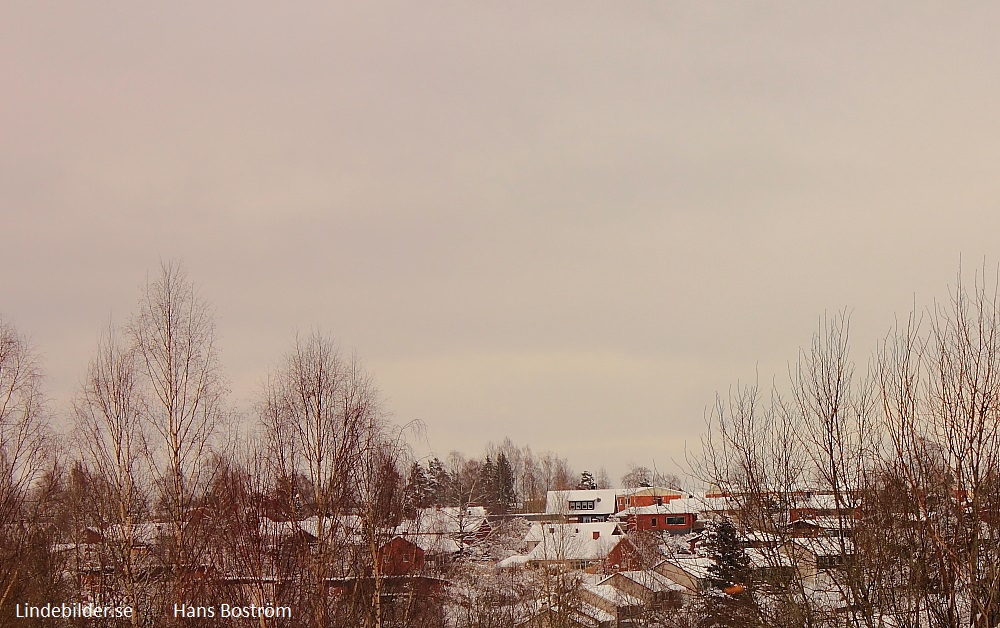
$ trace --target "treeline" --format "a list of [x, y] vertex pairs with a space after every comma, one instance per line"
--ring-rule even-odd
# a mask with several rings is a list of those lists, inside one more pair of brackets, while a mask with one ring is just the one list
[[[406, 487], [406, 503], [411, 509], [435, 506], [464, 507], [471, 505], [485, 506], [491, 514], [503, 514], [544, 510], [546, 495], [549, 490], [567, 490], [579, 486], [580, 478], [565, 459], [551, 452], [536, 453], [528, 446], [518, 446], [507, 439], [499, 444], [488, 444], [483, 458], [467, 458], [459, 452], [452, 452], [445, 462], [436, 457], [423, 462], [415, 460], [410, 467]], [[594, 477], [588, 472], [584, 472], [589, 477]], [[607, 473], [603, 473], [606, 482]]]

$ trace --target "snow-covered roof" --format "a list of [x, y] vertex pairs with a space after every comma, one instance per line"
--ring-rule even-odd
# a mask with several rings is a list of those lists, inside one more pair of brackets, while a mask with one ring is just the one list
[[668, 558], [660, 562], [657, 566], [667, 563], [677, 567], [691, 576], [697, 579], [707, 579], [709, 574], [708, 569], [715, 563], [712, 558], [692, 556], [693, 557], [677, 556]]
[[687, 588], [677, 583], [666, 576], [654, 571], [638, 570], [630, 570], [618, 572], [602, 580], [597, 584], [603, 584], [613, 579], [617, 576], [626, 578], [638, 584], [644, 588], [652, 592], [675, 591], [686, 591]]
[[469, 543], [475, 535], [488, 525], [486, 509], [482, 507], [473, 506], [464, 509], [453, 507], [427, 508], [421, 509], [413, 519], [405, 519], [396, 527], [396, 533], [416, 544], [428, 554], [435, 555], [454, 554], [462, 549], [462, 543]]
[[802, 525], [809, 525], [829, 530], [852, 529], [855, 525], [855, 520], [850, 517], [821, 516], [810, 518], [802, 518], [788, 524], [789, 526]]
[[526, 625], [547, 613], [566, 616], [573, 626], [581, 626], [587, 628], [600, 628], [617, 621], [615, 616], [585, 601], [577, 599], [571, 604], [564, 606], [557, 604], [548, 605], [540, 602], [536, 603], [535, 607], [523, 621], [519, 621], [514, 625], [519, 626]]
[[674, 508], [682, 508], [686, 512], [705, 514], [735, 511], [740, 509], [740, 504], [736, 498], [723, 496], [717, 497], [710, 497], [703, 495], [696, 495], [692, 497], [676, 499], [669, 502], [671, 504], [676, 504]]
[[[320, 538], [320, 518], [316, 515], [300, 520], [278, 521], [265, 517], [261, 518], [259, 525], [259, 531], [262, 537], [275, 541], [283, 540], [301, 534], [305, 534], [315, 538]], [[358, 541], [362, 523], [361, 519], [356, 515], [339, 515], [324, 518], [323, 523], [324, 536], [339, 540]]]
[[745, 552], [751, 563], [755, 568], [780, 567], [791, 567], [795, 564], [791, 557], [782, 552], [771, 550], [770, 551], [753, 548], [747, 548]]
[[576, 523], [532, 523], [523, 541], [530, 543], [539, 542], [544, 539], [546, 534], [566, 534], [565, 530], [573, 530], [574, 534], [584, 533], [592, 535], [594, 531], [600, 532], [600, 536], [616, 536], [625, 534], [620, 522], [610, 521], [604, 522]]
[[853, 555], [855, 552], [854, 542], [848, 538], [814, 537], [807, 538], [796, 538], [789, 541], [800, 547], [804, 548], [816, 556], [834, 556], [841, 555], [842, 551], [848, 555]]
[[[546, 501], [546, 513], [563, 515], [580, 513], [601, 515], [614, 513], [616, 496], [619, 490], [613, 489], [603, 489], [599, 490], [580, 490], [548, 491]], [[576, 510], [570, 508], [570, 502], [589, 502], [594, 501], [594, 510]]]
[[601, 560], [605, 558], [625, 535], [617, 522], [600, 522], [598, 523], [535, 524], [529, 532], [526, 541], [538, 542], [528, 555], [529, 560], [544, 561]]
[[624, 509], [618, 513], [619, 516], [640, 515], [673, 514], [695, 514], [700, 512], [700, 508], [694, 499], [676, 499], [660, 505], [634, 506]]
[[531, 559], [525, 555], [515, 555], [502, 560], [497, 563], [497, 567], [501, 569], [509, 569], [525, 565]]
[[487, 524], [487, 513], [485, 508], [474, 506], [463, 509], [455, 507], [427, 508], [421, 509], [413, 519], [407, 519], [400, 523], [397, 532], [401, 534], [441, 534], [454, 535], [473, 534], [479, 531], [481, 527]]
[[300, 526], [298, 521], [275, 521], [265, 517], [259, 521], [259, 531], [261, 536], [265, 538], [276, 539], [282, 539], [290, 537], [300, 532], [304, 532]]
[[[837, 501], [834, 495], [829, 493], [808, 493], [806, 494], [794, 494], [790, 496], [790, 505], [794, 508], [805, 508], [825, 510], [837, 510]], [[860, 500], [847, 494], [841, 494], [840, 498], [841, 502], [840, 507], [843, 509], [850, 509], [857, 506], [860, 502]]]
[[743, 541], [751, 543], [762, 543], [775, 544], [781, 541], [783, 537], [780, 535], [775, 533], [756, 530], [749, 530], [744, 532], [740, 535]]
[[118, 543], [127, 542], [138, 545], [151, 545], [161, 538], [169, 535], [175, 528], [172, 523], [164, 522], [145, 522], [127, 525], [116, 524], [107, 527], [104, 532], [104, 537], [107, 541]]
[[585, 585], [584, 588], [589, 592], [620, 607], [625, 606], [639, 606], [643, 604], [643, 601], [609, 584], [598, 584], [594, 585]]
[[428, 555], [448, 555], [457, 553], [462, 550], [462, 545], [448, 535], [440, 534], [402, 534], [401, 537], [415, 544]]
[[584, 625], [596, 628], [616, 621], [616, 617], [610, 613], [586, 602], [578, 600], [570, 611], [574, 620]]
[[[323, 526], [324, 532], [328, 535], [332, 535], [338, 538], [343, 538], [357, 536], [359, 531], [363, 529], [363, 524], [360, 516], [347, 514], [349, 515], [339, 515], [335, 517], [326, 517], [323, 522]], [[320, 518], [317, 516], [312, 516], [297, 522], [300, 529], [314, 537], [320, 538]]]

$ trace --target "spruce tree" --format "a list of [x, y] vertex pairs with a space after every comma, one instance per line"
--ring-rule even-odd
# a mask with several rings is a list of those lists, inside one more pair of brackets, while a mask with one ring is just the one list
[[408, 514], [413, 514], [417, 509], [429, 506], [432, 498], [431, 491], [431, 481], [420, 462], [414, 462], [411, 466], [407, 482], [404, 491], [404, 507]]
[[716, 588], [723, 589], [736, 585], [748, 586], [750, 578], [751, 563], [745, 552], [736, 527], [730, 519], [723, 518], [706, 527], [706, 546], [714, 563], [708, 570], [711, 582]]
[[446, 506], [453, 505], [452, 488], [452, 481], [450, 473], [446, 470], [443, 463], [436, 457], [428, 463], [428, 474], [429, 488], [428, 505]]
[[477, 493], [480, 497], [481, 504], [487, 508], [492, 513], [497, 512], [499, 505], [499, 501], [497, 477], [497, 468], [490, 456], [487, 456], [482, 464], [480, 468]]
[[727, 517], [707, 525], [705, 544], [714, 563], [708, 570], [709, 580], [713, 587], [703, 592], [698, 605], [699, 618], [697, 628], [755, 628], [761, 625], [759, 615], [756, 611], [751, 590], [751, 563], [745, 552], [735, 525]]
[[502, 451], [497, 458], [496, 470], [497, 494], [499, 511], [502, 515], [508, 513], [515, 508], [517, 500], [514, 484], [514, 476], [513, 469], [508, 459]]

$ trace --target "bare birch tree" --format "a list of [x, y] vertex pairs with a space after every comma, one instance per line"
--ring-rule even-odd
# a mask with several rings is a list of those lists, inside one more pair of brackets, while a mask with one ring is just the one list
[[305, 478], [309, 510], [315, 520], [316, 550], [308, 576], [301, 584], [309, 594], [304, 601], [314, 626], [325, 626], [335, 619], [325, 590], [328, 578], [350, 576], [358, 558], [357, 519], [348, 517], [359, 498], [357, 480], [372, 452], [372, 438], [382, 432], [383, 420], [379, 407], [377, 390], [356, 356], [344, 358], [335, 342], [318, 332], [297, 337], [293, 348], [268, 380], [260, 413], [271, 456], [278, 468], [275, 475], [295, 482], [300, 475]]
[[147, 460], [147, 445], [142, 420], [145, 412], [136, 348], [110, 323], [102, 334], [74, 405], [75, 426], [84, 463], [101, 481], [89, 497], [99, 524], [105, 531], [116, 582], [108, 588], [122, 596], [120, 600], [138, 610], [130, 619], [133, 626], [139, 625], [144, 607], [141, 599], [140, 568], [132, 551], [136, 541], [135, 529], [146, 513], [148, 484]]
[[[30, 549], [45, 539], [39, 534], [37, 513], [42, 509], [36, 498], [34, 505], [29, 503], [31, 494], [46, 470], [48, 458], [45, 448], [44, 402], [41, 390], [42, 374], [38, 359], [26, 339], [11, 325], [0, 319], [0, 531], [0, 566], [0, 612], [5, 617], [13, 617], [12, 603], [35, 598], [44, 589], [32, 586], [32, 580], [41, 565], [33, 564], [38, 558]], [[38, 497], [45, 494], [36, 490]]]
[[168, 567], [175, 572], [173, 597], [179, 596], [183, 572], [196, 567], [198, 549], [193, 526], [188, 525], [197, 488], [207, 486], [204, 461], [212, 439], [223, 416], [223, 404], [227, 389], [220, 368], [213, 311], [206, 301], [201, 298], [179, 262], [162, 263], [159, 273], [146, 283], [130, 328], [149, 399], [144, 417], [151, 430], [151, 449], [164, 509], [172, 528], [172, 545], [167, 556]]

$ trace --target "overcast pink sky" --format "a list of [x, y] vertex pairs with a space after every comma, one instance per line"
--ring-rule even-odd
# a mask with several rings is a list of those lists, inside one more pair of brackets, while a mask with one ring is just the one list
[[630, 461], [669, 469], [699, 437], [706, 407], [738, 380], [782, 378], [824, 312], [850, 308], [859, 363], [898, 315], [944, 295], [960, 263], [996, 266], [1000, 211], [1000, 37], [1000, 6], [993, 3], [831, 2], [379, 2], [14, 2], [0, 9], [0, 314], [30, 336], [45, 359], [54, 414], [63, 415], [106, 318], [128, 318], [145, 277], [163, 259], [180, 258], [215, 309], [234, 406], [248, 408], [260, 382], [300, 329], [320, 328], [358, 352], [377, 379], [397, 421], [424, 420], [428, 439], [421, 452], [478, 454], [487, 440], [511, 439], [566, 455], [577, 469], [607, 467], [616, 478]]

